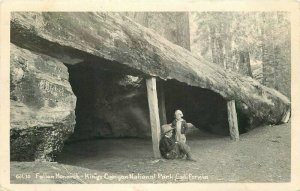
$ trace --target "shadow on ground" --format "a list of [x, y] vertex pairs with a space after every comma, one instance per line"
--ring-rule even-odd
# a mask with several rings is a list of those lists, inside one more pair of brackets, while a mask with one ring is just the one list
[[[130, 138], [126, 139], [100, 139], [73, 143], [65, 146], [62, 152], [57, 158], [57, 163], [54, 163], [54, 168], [61, 169], [61, 165], [68, 169], [68, 174], [77, 173], [82, 174], [75, 183], [156, 183], [179, 182], [286, 182], [290, 181], [290, 147], [290, 124], [284, 124], [284, 125], [260, 127], [240, 136], [240, 141], [236, 142], [231, 141], [228, 137], [222, 137], [209, 134], [200, 131], [189, 135], [187, 144], [191, 145], [193, 156], [198, 162], [189, 162], [185, 160], [166, 160], [162, 159], [158, 160], [153, 157], [151, 140]], [[29, 171], [30, 163], [23, 163], [22, 169], [19, 162], [12, 162], [11, 173], [12, 182], [20, 183], [20, 180], [15, 178], [14, 174], [21, 172]], [[92, 174], [102, 176], [102, 180], [96, 180], [96, 178], [89, 178], [87, 175]], [[104, 178], [104, 175], [115, 177], [110, 179]], [[36, 175], [31, 170], [32, 176]], [[125, 179], [119, 178], [117, 177], [125, 177]], [[40, 166], [43, 164], [34, 164]]]

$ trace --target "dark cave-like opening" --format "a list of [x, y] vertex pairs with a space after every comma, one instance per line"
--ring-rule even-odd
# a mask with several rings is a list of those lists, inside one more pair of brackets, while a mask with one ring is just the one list
[[[93, 138], [109, 138], [124, 137], [151, 138], [151, 131], [146, 86], [143, 77], [132, 76], [127, 74], [124, 70], [106, 70], [98, 63], [81, 63], [74, 65], [67, 65], [69, 74], [69, 80], [77, 100], [75, 112], [76, 116], [76, 124], [73, 134], [67, 142], [82, 140], [87, 140]], [[195, 125], [197, 128], [205, 130], [211, 133], [222, 135], [229, 135], [226, 101], [218, 94], [210, 90], [186, 85], [175, 80], [169, 80], [165, 81], [159, 80], [157, 86], [164, 88], [167, 123], [171, 123], [174, 118], [174, 112], [177, 108], [183, 111], [185, 120]], [[240, 133], [244, 133], [248, 123], [248, 118], [237, 110], [239, 122], [239, 127]]]
[[81, 63], [74, 65], [68, 65], [69, 79], [71, 85], [74, 93], [77, 98], [76, 109], [75, 108], [76, 122], [74, 133], [68, 141], [83, 140], [94, 138], [134, 137], [151, 137], [147, 98], [145, 84], [142, 78], [128, 75], [120, 70], [113, 71], [111, 70], [104, 70], [100, 64]]
[[[228, 119], [227, 112], [227, 102], [223, 97], [216, 93], [210, 90], [197, 87], [192, 87], [174, 80], [169, 80], [163, 83], [164, 88], [165, 92], [166, 112], [168, 122], [171, 122], [174, 118], [174, 114], [175, 110], [179, 109], [183, 111], [184, 116], [183, 118], [188, 122], [194, 124], [197, 128], [202, 129], [208, 132], [221, 135], [229, 135]], [[247, 117], [238, 110], [237, 109], [239, 128], [241, 134], [246, 132], [246, 128], [249, 126]]]

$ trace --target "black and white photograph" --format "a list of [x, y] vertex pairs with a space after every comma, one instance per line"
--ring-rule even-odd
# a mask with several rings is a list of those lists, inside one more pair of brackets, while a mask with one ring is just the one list
[[[293, 184], [292, 154], [293, 128], [294, 104], [298, 105], [293, 96], [292, 74], [293, 60], [292, 51], [294, 35], [293, 12], [280, 8], [269, 10], [211, 10], [207, 9], [163, 10], [103, 10], [83, 11], [41, 10], [15, 10], [9, 12], [8, 63], [5, 63], [8, 73], [8, 126], [2, 125], [7, 129], [9, 173], [6, 177], [11, 185], [35, 185], [92, 184], [96, 186], [116, 184], [133, 185], [147, 184], [176, 186], [181, 185], [183, 189], [190, 184], [225, 183], [274, 183]], [[1, 185], [0, 190], [15, 190]], [[132, 190], [149, 190], [142, 187]], [[247, 190], [261, 190], [257, 187]]]

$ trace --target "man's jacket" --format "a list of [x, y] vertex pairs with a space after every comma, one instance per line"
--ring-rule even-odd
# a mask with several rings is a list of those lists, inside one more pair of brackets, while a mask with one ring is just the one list
[[176, 146], [175, 140], [171, 137], [172, 138], [165, 137], [167, 136], [163, 136], [160, 141], [159, 147], [161, 154], [164, 158], [171, 159], [175, 159], [177, 157]]
[[[188, 128], [187, 122], [183, 119], [181, 123], [181, 134], [186, 134], [186, 132]], [[174, 120], [173, 121], [171, 125], [173, 128], [176, 128], [176, 123], [177, 123], [176, 119]]]

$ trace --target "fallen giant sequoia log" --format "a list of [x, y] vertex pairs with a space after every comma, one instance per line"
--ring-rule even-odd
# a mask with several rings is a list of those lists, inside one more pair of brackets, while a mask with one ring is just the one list
[[[235, 100], [240, 111], [250, 118], [252, 122], [262, 122], [268, 124], [276, 124], [288, 121], [290, 116], [290, 103], [289, 99], [277, 91], [262, 85], [255, 80], [224, 69], [197, 56], [187, 50], [168, 41], [150, 29], [148, 29], [136, 23], [130, 19], [118, 13], [57, 13], [17, 12], [11, 14], [11, 42], [20, 47], [55, 58], [59, 62], [71, 65], [82, 63], [92, 63], [101, 65], [103, 70], [120, 71], [133, 75], [137, 75], [145, 77], [155, 76], [161, 79], [166, 80], [173, 79], [191, 86], [209, 89], [219, 94], [226, 100]], [[13, 120], [11, 124], [12, 128], [18, 123]], [[17, 109], [12, 105], [11, 111]]]

